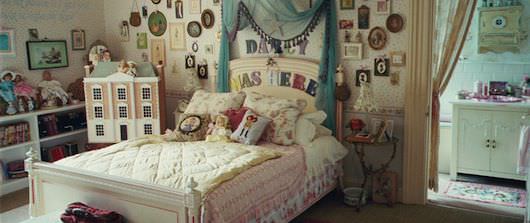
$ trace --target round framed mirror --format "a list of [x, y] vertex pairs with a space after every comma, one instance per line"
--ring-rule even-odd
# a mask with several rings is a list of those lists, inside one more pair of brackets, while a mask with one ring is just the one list
[[88, 61], [87, 61], [89, 65], [95, 65], [99, 62], [104, 60], [104, 55], [108, 50], [107, 44], [104, 42], [100, 40], [97, 40], [91, 44], [89, 48], [88, 57]]

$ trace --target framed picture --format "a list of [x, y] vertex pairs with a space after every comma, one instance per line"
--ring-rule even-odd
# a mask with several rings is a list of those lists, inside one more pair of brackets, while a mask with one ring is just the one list
[[124, 42], [128, 42], [129, 40], [129, 28], [128, 21], [123, 20], [120, 25], [120, 41]]
[[192, 21], [188, 23], [187, 27], [187, 31], [188, 35], [195, 38], [200, 36], [202, 32], [202, 28], [199, 22], [195, 21]]
[[385, 142], [390, 140], [393, 136], [393, 130], [394, 124], [393, 120], [386, 120], [377, 118], [373, 118], [372, 120], [371, 118], [371, 134], [373, 135], [377, 142]]
[[175, 8], [176, 18], [178, 19], [182, 19], [183, 17], [183, 2], [182, 0], [178, 0], [176, 1], [175, 2]]
[[386, 172], [374, 174], [373, 179], [372, 185], [373, 185], [372, 191], [373, 195], [373, 201], [377, 203], [388, 203], [392, 204], [396, 202], [397, 196], [397, 191], [398, 173], [391, 171], [384, 171]]
[[165, 16], [162, 12], [158, 11], [154, 11], [149, 15], [148, 22], [148, 26], [151, 33], [155, 36], [161, 36], [166, 32], [167, 26], [167, 21]]
[[374, 59], [374, 75], [377, 76], [389, 76], [389, 59], [380, 57]]
[[166, 4], [167, 8], [171, 8], [172, 6], [172, 0], [166, 0]]
[[215, 6], [219, 5], [220, 1], [221, 0], [213, 0], [213, 5], [217, 5]]
[[356, 71], [356, 81], [355, 85], [359, 87], [361, 84], [362, 83], [370, 83], [371, 81], [370, 70], [361, 69]]
[[340, 0], [340, 8], [341, 10], [350, 9], [354, 9], [355, 7], [355, 1], [353, 0]]
[[137, 33], [137, 49], [147, 49], [148, 47], [147, 33], [145, 32], [139, 32], [141, 33]]
[[86, 48], [85, 30], [72, 30], [71, 32], [72, 50], [85, 50]]
[[186, 43], [184, 23], [180, 22], [181, 23], [171, 23], [169, 24], [170, 40], [170, 50], [186, 50]]
[[198, 52], [199, 48], [199, 46], [197, 42], [198, 41], [194, 41], [192, 44], [192, 48], [191, 46], [193, 52], [196, 52], [194, 53]]
[[215, 21], [214, 12], [209, 9], [207, 9], [203, 11], [201, 15], [201, 21], [202, 25], [205, 29], [209, 29], [213, 27]]
[[339, 23], [339, 29], [353, 29], [353, 20], [340, 20]]
[[386, 26], [389, 31], [393, 33], [395, 33], [400, 32], [403, 28], [404, 22], [402, 17], [398, 14], [393, 14], [389, 16], [386, 21]]
[[369, 29], [370, 25], [369, 20], [370, 22], [369, 16], [370, 18], [370, 10], [367, 6], [363, 5], [358, 9], [358, 29]]
[[195, 68], [195, 56], [193, 55], [186, 55], [185, 58], [185, 68], [187, 69], [191, 68]]
[[0, 28], [0, 56], [12, 57], [16, 56], [15, 43], [15, 30], [13, 29], [6, 29]]
[[191, 0], [189, 1], [190, 7], [190, 14], [201, 14], [201, 0]]
[[34, 28], [30, 28], [32, 29], [28, 29], [29, 39], [31, 41], [37, 41], [39, 40], [39, 36], [38, 29]]
[[387, 15], [390, 14], [391, 6], [391, 0], [377, 0], [376, 5], [377, 3], [376, 14], [383, 14]]
[[26, 43], [28, 63], [29, 70], [45, 69], [65, 67], [68, 67], [68, 53], [65, 39], [56, 41], [27, 41]]
[[383, 28], [379, 27], [374, 27], [370, 32], [368, 38], [368, 42], [370, 47], [375, 50], [379, 50], [383, 49], [386, 45], [387, 39], [387, 35]]
[[360, 60], [362, 59], [362, 55], [363, 51], [362, 43], [344, 43], [343, 46], [343, 59]]
[[202, 79], [208, 79], [208, 65], [206, 64], [198, 64], [197, 67], [197, 73], [199, 78]]
[[159, 4], [161, 1], [162, 0], [151, 0], [153, 4]]
[[163, 39], [151, 39], [151, 62], [154, 64], [166, 64], [165, 57], [165, 40]]
[[390, 62], [391, 66], [405, 66], [406, 64], [405, 52], [399, 51], [393, 51], [389, 53], [390, 55]]

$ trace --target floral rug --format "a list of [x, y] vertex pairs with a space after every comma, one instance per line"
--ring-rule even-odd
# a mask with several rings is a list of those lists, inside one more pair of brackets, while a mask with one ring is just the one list
[[450, 181], [447, 188], [443, 193], [448, 196], [459, 199], [469, 200], [487, 203], [491, 203], [500, 205], [523, 208], [526, 207], [526, 191], [522, 189], [488, 185], [473, 183], [460, 182], [456, 182]]

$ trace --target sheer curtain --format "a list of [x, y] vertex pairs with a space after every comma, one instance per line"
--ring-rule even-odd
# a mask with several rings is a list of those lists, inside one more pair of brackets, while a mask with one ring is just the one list
[[436, 0], [435, 36], [433, 56], [432, 108], [431, 123], [430, 157], [429, 164], [429, 188], [438, 192], [438, 172], [439, 128], [440, 106], [439, 99], [450, 80], [462, 49], [476, 8], [477, 0]]

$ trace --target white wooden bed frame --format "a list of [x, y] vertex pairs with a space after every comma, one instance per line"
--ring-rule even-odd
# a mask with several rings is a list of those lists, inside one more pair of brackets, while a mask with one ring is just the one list
[[[30, 149], [27, 154], [28, 158], [25, 161], [25, 167], [29, 174], [30, 202], [29, 200], [30, 215], [34, 217], [57, 211], [65, 208], [68, 203], [80, 201], [95, 207], [116, 211], [124, 216], [130, 223], [161, 222], [196, 223], [201, 222], [201, 193], [194, 189], [197, 184], [191, 179], [188, 183], [188, 187], [184, 190], [178, 190], [114, 176], [104, 175], [92, 172], [67, 168], [51, 163], [41, 162], [36, 151]], [[318, 80], [318, 62], [296, 59], [274, 58], [275, 66], [267, 66], [268, 58], [245, 58], [231, 61], [230, 68], [231, 75], [246, 73], [259, 70], [268, 72], [272, 68], [284, 71], [292, 71], [303, 75], [308, 79]], [[261, 86], [255, 86], [243, 89], [286, 98], [302, 98], [308, 101], [308, 111], [315, 111], [314, 98], [302, 90], [285, 87], [270, 86], [263, 82]], [[338, 111], [337, 123], [341, 123], [342, 117]]]

